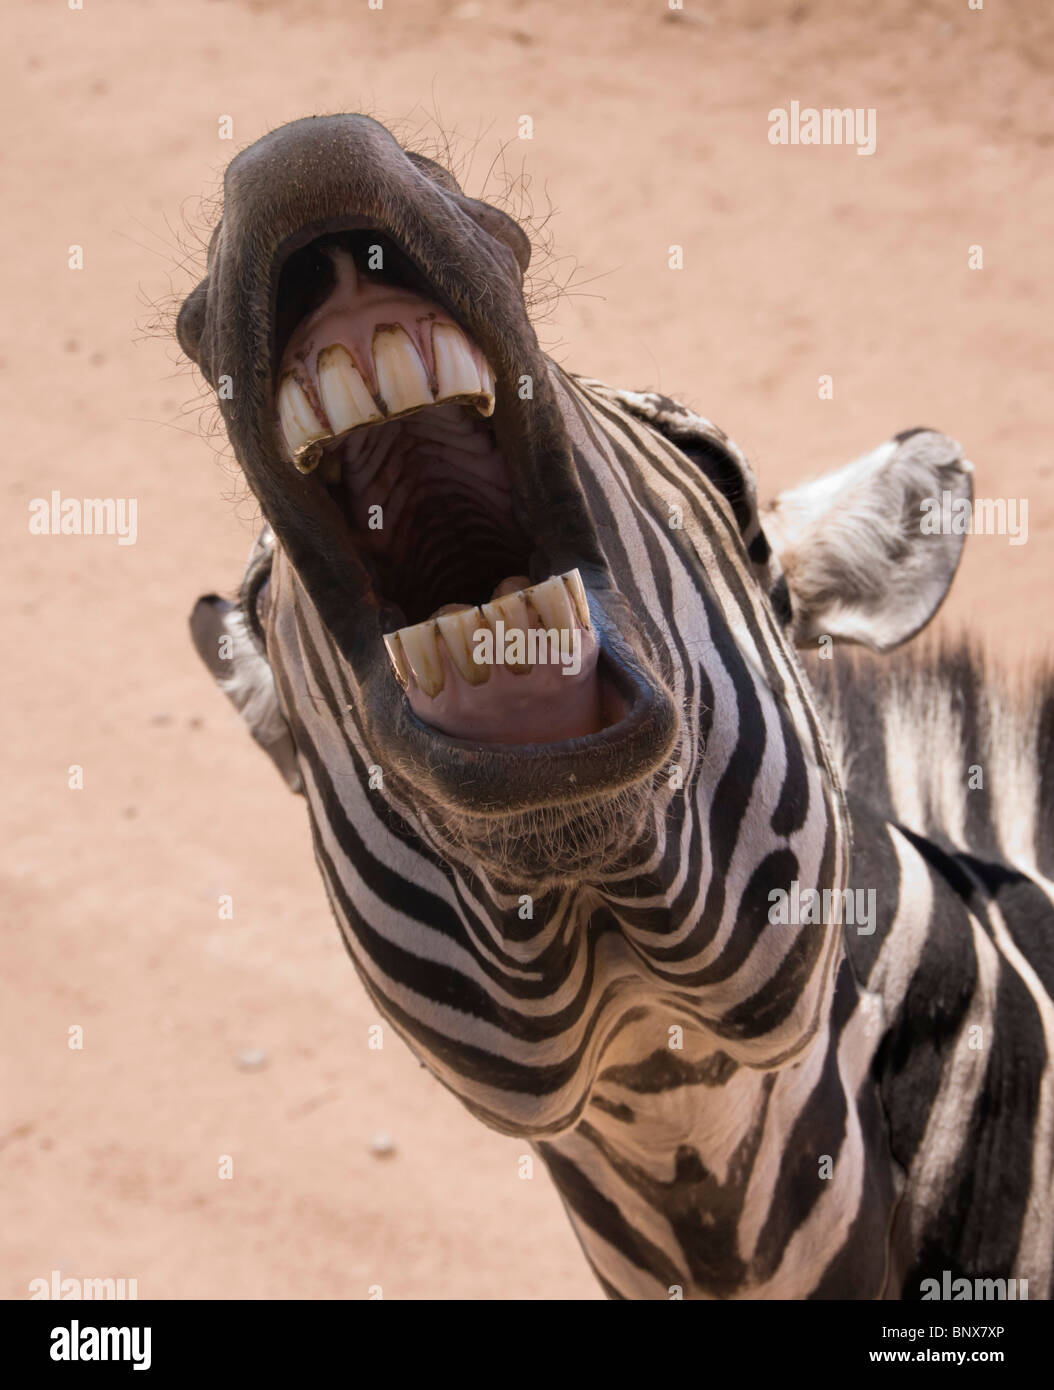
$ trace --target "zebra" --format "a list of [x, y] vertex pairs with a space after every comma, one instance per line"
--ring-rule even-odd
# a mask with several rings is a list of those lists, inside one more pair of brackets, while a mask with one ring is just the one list
[[[177, 340], [216, 392], [230, 442], [265, 518], [235, 601], [205, 595], [190, 618], [197, 651], [309, 813], [317, 865], [348, 952], [370, 999], [425, 1067], [489, 1128], [525, 1139], [546, 1166], [603, 1293], [620, 1299], [922, 1298], [934, 1277], [1016, 1278], [1048, 1298], [1054, 1245], [1054, 964], [1052, 924], [1054, 681], [1041, 673], [1020, 693], [1004, 690], [971, 649], [911, 644], [942, 603], [961, 557], [963, 534], [919, 524], [928, 498], [970, 504], [973, 469], [956, 440], [928, 427], [905, 430], [848, 464], [762, 504], [743, 452], [713, 423], [663, 394], [622, 390], [566, 371], [541, 353], [523, 299], [531, 242], [507, 213], [466, 196], [449, 173], [361, 114], [302, 119], [270, 132], [231, 161], [204, 278], [180, 307]], [[569, 633], [580, 652], [574, 676], [552, 661], [476, 670], [468, 644], [518, 616], [522, 628]]]

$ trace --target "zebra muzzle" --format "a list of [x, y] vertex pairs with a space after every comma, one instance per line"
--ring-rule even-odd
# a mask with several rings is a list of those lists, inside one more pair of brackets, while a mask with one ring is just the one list
[[[459, 305], [460, 322], [444, 304], [444, 293], [386, 231], [359, 224], [308, 239], [282, 263], [274, 308], [272, 418], [277, 454], [304, 476], [289, 495], [336, 509], [344, 525], [305, 557], [333, 572], [352, 567], [363, 587], [355, 605], [374, 620], [405, 698], [392, 712], [394, 738], [417, 737], [436, 732], [479, 746], [552, 745], [605, 733], [635, 715], [620, 735], [631, 740], [648, 722], [652, 693], [628, 665], [619, 629], [597, 587], [595, 631], [582, 575], [596, 584], [599, 556], [587, 512], [566, 504], [571, 482], [559, 470], [570, 462], [542, 373], [534, 372], [527, 420], [514, 384], [531, 354], [510, 354], [508, 333], [494, 341], [490, 322], [470, 328], [472, 306]], [[378, 649], [359, 627], [360, 670]], [[560, 502], [547, 502], [549, 487]]]

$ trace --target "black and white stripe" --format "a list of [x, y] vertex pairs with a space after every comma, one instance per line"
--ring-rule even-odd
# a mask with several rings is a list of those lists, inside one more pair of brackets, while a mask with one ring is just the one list
[[[984, 702], [984, 680], [974, 666], [954, 697], [956, 671], [940, 665], [922, 682], [901, 662], [881, 685], [867, 664], [817, 663], [822, 709], [788, 639], [790, 591], [760, 523], [749, 469], [721, 431], [662, 397], [617, 392], [552, 370], [585, 498], [617, 588], [643, 628], [656, 666], [682, 713], [678, 748], [645, 792], [645, 824], [630, 851], [603, 876], [535, 886], [498, 878], [446, 836], [435, 807], [419, 805], [403, 768], [377, 766], [367, 716], [307, 591], [280, 548], [273, 549], [264, 637], [282, 711], [295, 744], [321, 873], [348, 950], [371, 998], [425, 1065], [489, 1127], [530, 1138], [546, 1162], [601, 1286], [617, 1297], [911, 1297], [931, 1271], [1029, 1278], [1031, 1297], [1048, 1294], [1054, 1233], [1054, 1006], [1054, 925], [1051, 921], [1051, 786], [1029, 723]], [[876, 889], [877, 931], [768, 923], [769, 893], [791, 883]], [[970, 739], [992, 778], [976, 800], [958, 773]], [[1049, 700], [1040, 720], [1049, 744], [1054, 723]], [[532, 894], [533, 917], [521, 916], [521, 894]]]

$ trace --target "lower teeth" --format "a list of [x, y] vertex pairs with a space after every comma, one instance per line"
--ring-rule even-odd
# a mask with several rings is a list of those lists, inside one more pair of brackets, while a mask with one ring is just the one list
[[[446, 680], [443, 652], [466, 683], [476, 686], [488, 682], [491, 668], [474, 657], [476, 634], [487, 628], [493, 634], [534, 629], [570, 634], [576, 626], [591, 632], [591, 623], [586, 595], [578, 569], [533, 585], [519, 586], [526, 576], [513, 576], [498, 585], [491, 600], [479, 607], [462, 604], [446, 604], [425, 621], [384, 636], [384, 641], [397, 678], [405, 689], [412, 679], [425, 696], [434, 697], [443, 691]], [[527, 673], [532, 669], [530, 665], [508, 666], [513, 673]]]

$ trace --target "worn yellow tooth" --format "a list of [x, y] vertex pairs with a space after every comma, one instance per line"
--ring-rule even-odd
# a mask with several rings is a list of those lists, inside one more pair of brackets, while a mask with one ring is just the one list
[[491, 602], [505, 596], [529, 587], [530, 583], [529, 577], [525, 575], [516, 575], [503, 580], [494, 590], [491, 596]]
[[[490, 601], [483, 605], [481, 611], [490, 625], [496, 629], [496, 622], [503, 621], [506, 633], [513, 629], [526, 633], [531, 624], [531, 616], [522, 592], [518, 591]], [[530, 664], [516, 664], [506, 661], [505, 668], [514, 674], [527, 674], [532, 668]]]
[[588, 631], [592, 631], [592, 625], [585, 588], [578, 569], [577, 568], [561, 576], [562, 581], [567, 589], [573, 603], [576, 614], [583, 628]]
[[383, 639], [391, 662], [400, 685], [405, 689], [409, 683], [410, 670], [402, 644], [400, 632], [385, 634]]
[[468, 340], [458, 327], [447, 324], [434, 324], [432, 331], [432, 348], [437, 385], [436, 400], [467, 396], [479, 397], [481, 391], [481, 379]]
[[516, 627], [527, 627], [530, 623], [530, 615], [522, 591], [517, 590], [513, 592], [491, 600], [482, 606], [482, 610], [492, 624], [499, 618], [504, 622], [507, 628]]
[[492, 415], [495, 407], [495, 377], [486, 359], [481, 357], [480, 379], [481, 383], [481, 398], [476, 404], [475, 408], [482, 417], [487, 418]]
[[444, 688], [444, 673], [438, 645], [435, 620], [430, 619], [411, 627], [400, 629], [397, 635], [400, 639], [414, 679], [424, 694], [431, 697], [438, 695]]
[[[479, 609], [467, 606], [458, 606], [459, 611], [448, 611], [436, 618], [436, 626], [454, 664], [462, 677], [470, 684], [476, 686], [487, 682], [490, 677], [490, 669], [488, 665], [476, 662], [473, 657], [475, 632], [486, 624]], [[449, 604], [448, 609], [452, 610], [454, 606]]]
[[374, 365], [379, 395], [385, 404], [388, 415], [392, 416], [434, 402], [422, 359], [410, 337], [399, 325], [378, 329], [373, 340]]
[[[306, 394], [294, 375], [289, 374], [281, 382], [278, 394], [278, 408], [279, 420], [286, 443], [298, 467], [302, 466], [298, 458], [313, 442], [329, 437], [329, 432], [317, 417]], [[300, 470], [308, 473], [318, 462], [317, 455], [308, 466]]]
[[337, 344], [324, 349], [319, 354], [317, 361], [317, 376], [320, 397], [335, 434], [339, 434], [363, 424], [383, 418], [350, 354], [343, 345]]
[[529, 600], [539, 615], [545, 628], [570, 629], [574, 628], [574, 617], [570, 597], [561, 577], [554, 576], [533, 587], [528, 591]]
[[294, 456], [293, 461], [294, 465], [299, 472], [306, 475], [312, 473], [316, 468], [324, 455], [323, 441], [317, 440], [302, 447]]

